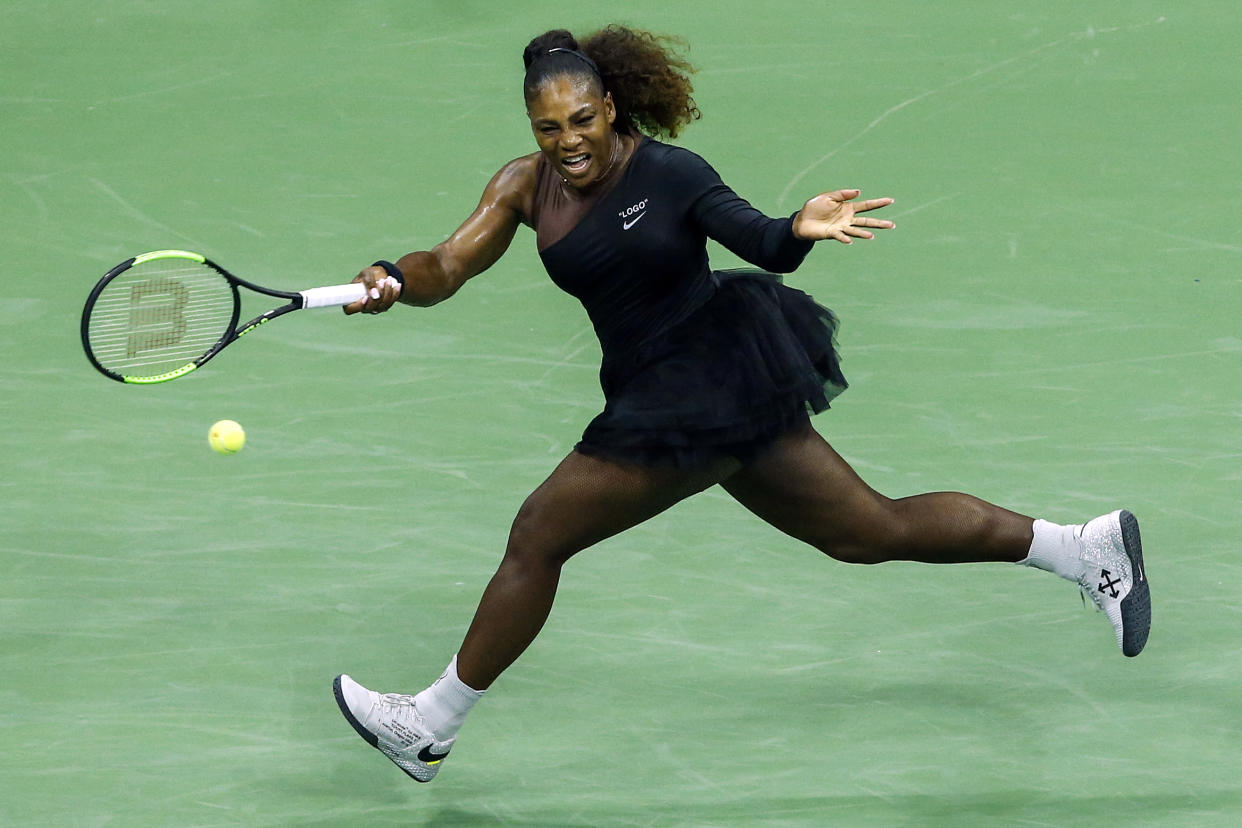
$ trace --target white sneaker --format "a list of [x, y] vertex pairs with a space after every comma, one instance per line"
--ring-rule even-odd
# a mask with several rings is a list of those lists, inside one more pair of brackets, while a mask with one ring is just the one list
[[334, 695], [340, 710], [359, 735], [379, 750], [407, 774], [419, 782], [429, 782], [434, 778], [455, 740], [439, 741], [426, 726], [414, 706], [414, 697], [409, 695], [383, 694], [368, 690], [347, 675], [340, 675], [333, 682]]
[[1107, 614], [1115, 629], [1118, 644], [1126, 656], [1133, 657], [1141, 652], [1148, 639], [1151, 616], [1149, 587], [1143, 567], [1142, 550], [1138, 522], [1129, 511], [1120, 510], [1094, 519], [1083, 525], [1080, 535], [1083, 545], [1082, 559], [1086, 570], [1079, 580], [1080, 589], [1101, 610]]

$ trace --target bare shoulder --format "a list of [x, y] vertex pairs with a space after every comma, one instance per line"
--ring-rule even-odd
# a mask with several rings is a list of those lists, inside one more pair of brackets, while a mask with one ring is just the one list
[[494, 203], [503, 204], [518, 213], [524, 223], [529, 223], [537, 179], [537, 167], [540, 153], [536, 152], [515, 159], [504, 165], [495, 175], [489, 183], [484, 199]]
[[519, 182], [528, 183], [533, 186], [535, 179], [540, 152], [536, 152], [519, 157], [505, 164], [496, 175], [494, 180], [510, 180], [516, 183]]

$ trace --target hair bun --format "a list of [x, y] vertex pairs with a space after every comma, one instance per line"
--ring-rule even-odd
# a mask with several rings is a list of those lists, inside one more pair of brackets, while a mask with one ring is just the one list
[[578, 42], [568, 30], [560, 29], [549, 31], [532, 39], [523, 52], [523, 63], [525, 69], [529, 69], [532, 63], [540, 57], [547, 54], [549, 50], [556, 48], [564, 48], [579, 51]]

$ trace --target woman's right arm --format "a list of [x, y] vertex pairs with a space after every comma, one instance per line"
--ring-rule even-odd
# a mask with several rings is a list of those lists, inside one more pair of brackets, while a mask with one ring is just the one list
[[346, 314], [362, 312], [377, 313], [385, 311], [397, 301], [416, 306], [430, 306], [449, 298], [468, 280], [493, 265], [508, 248], [520, 223], [527, 220], [534, 191], [536, 156], [531, 155], [512, 161], [499, 171], [488, 184], [476, 209], [451, 237], [429, 250], [408, 253], [395, 263], [404, 278], [404, 289], [399, 289], [380, 266], [365, 267], [354, 280], [368, 287], [368, 297], [344, 307]]

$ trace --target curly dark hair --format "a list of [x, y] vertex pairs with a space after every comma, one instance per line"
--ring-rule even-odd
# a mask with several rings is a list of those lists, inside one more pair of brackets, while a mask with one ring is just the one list
[[653, 137], [676, 137], [685, 126], [702, 115], [692, 96], [693, 86], [689, 76], [694, 70], [691, 64], [674, 50], [689, 48], [685, 40], [613, 24], [587, 36], [580, 44], [569, 31], [561, 29], [548, 31], [532, 40], [522, 54], [526, 72], [523, 89], [528, 104], [545, 81], [554, 76], [584, 77], [596, 83], [599, 93], [611, 92], [618, 114], [616, 128], [621, 131], [638, 131]]

